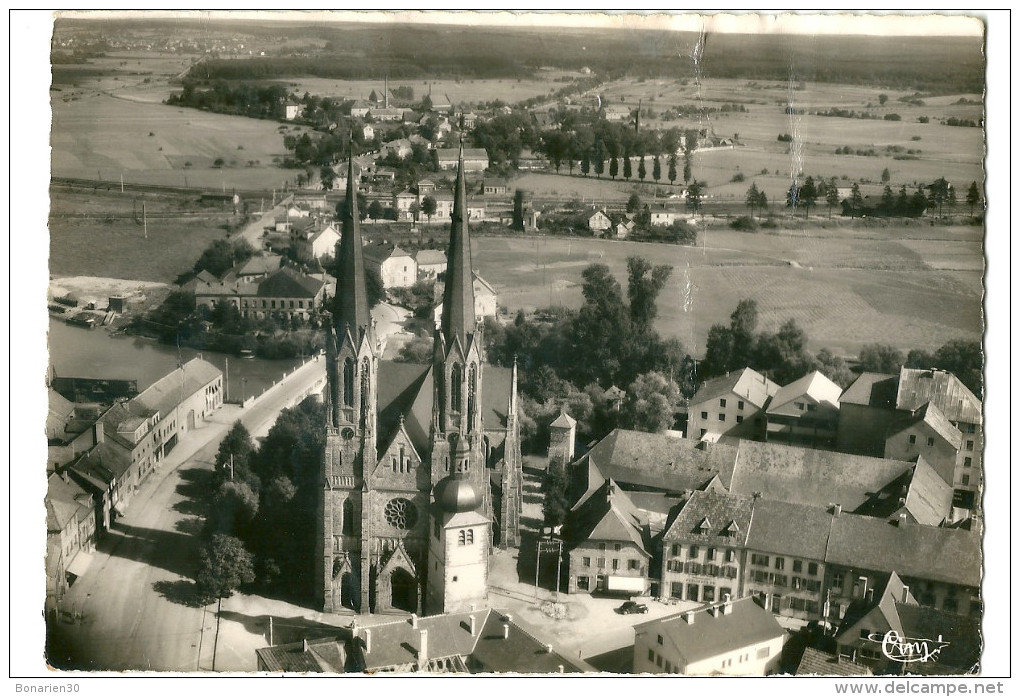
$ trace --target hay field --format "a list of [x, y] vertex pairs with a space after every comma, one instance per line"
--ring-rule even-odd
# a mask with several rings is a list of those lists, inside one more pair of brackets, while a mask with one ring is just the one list
[[657, 325], [662, 333], [680, 338], [693, 353], [702, 355], [709, 326], [725, 322], [740, 299], [753, 298], [759, 303], [760, 329], [773, 331], [791, 317], [807, 332], [812, 350], [826, 347], [845, 355], [855, 355], [862, 345], [873, 342], [888, 343], [904, 349], [919, 348], [934, 349], [953, 338], [979, 339], [982, 332], [981, 297], [982, 242], [980, 228], [919, 228], [870, 230], [816, 230], [772, 235], [739, 233], [728, 230], [710, 230], [697, 248], [587, 239], [511, 238], [480, 238], [475, 241], [474, 262], [481, 274], [499, 290], [499, 303], [511, 310], [558, 305], [577, 307], [581, 304], [581, 271], [591, 262], [607, 263], [625, 289], [627, 256], [637, 255], [674, 266], [673, 275], [660, 297]]

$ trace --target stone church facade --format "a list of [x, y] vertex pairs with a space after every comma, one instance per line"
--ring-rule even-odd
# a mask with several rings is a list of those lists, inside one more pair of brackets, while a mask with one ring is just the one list
[[369, 312], [353, 171], [348, 175], [347, 210], [343, 212], [343, 233], [337, 253], [339, 272], [327, 342], [327, 438], [323, 460], [317, 548], [321, 564], [318, 582], [324, 612], [404, 610], [424, 614], [453, 611], [486, 601], [487, 559], [492, 546], [513, 547], [518, 545], [521, 504], [521, 459], [515, 371], [485, 365], [481, 324], [475, 316], [464, 171], [459, 167], [441, 323], [435, 332], [433, 358], [429, 366], [386, 362]]

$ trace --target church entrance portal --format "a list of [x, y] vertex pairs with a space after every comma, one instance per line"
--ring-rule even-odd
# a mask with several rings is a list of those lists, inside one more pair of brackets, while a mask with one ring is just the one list
[[340, 597], [342, 606], [356, 611], [360, 610], [361, 601], [360, 592], [360, 586], [357, 579], [353, 573], [347, 572], [342, 575], [340, 581]]
[[391, 575], [391, 583], [392, 593], [391, 604], [393, 608], [409, 612], [416, 612], [418, 608], [417, 597], [417, 584], [414, 578], [409, 572], [401, 568], [397, 568]]

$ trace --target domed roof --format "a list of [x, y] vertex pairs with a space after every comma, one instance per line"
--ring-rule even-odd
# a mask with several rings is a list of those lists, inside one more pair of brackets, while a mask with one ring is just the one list
[[436, 484], [434, 491], [435, 500], [442, 510], [451, 513], [474, 511], [480, 506], [481, 499], [474, 487], [464, 478], [451, 475], [445, 478]]

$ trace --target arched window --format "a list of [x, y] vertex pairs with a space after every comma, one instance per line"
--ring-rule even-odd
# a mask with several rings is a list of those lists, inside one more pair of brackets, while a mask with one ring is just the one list
[[369, 392], [370, 388], [369, 379], [370, 368], [368, 359], [366, 358], [362, 361], [361, 374], [361, 394], [360, 424], [363, 429], [366, 423], [369, 405]]
[[470, 529], [466, 531], [466, 536], [467, 544], [470, 545], [474, 543], [474, 538], [473, 529]]
[[458, 536], [458, 545], [463, 546], [467, 544], [466, 532], [464, 530], [460, 530]]
[[342, 534], [349, 536], [354, 535], [354, 507], [352, 501], [349, 499], [345, 499], [342, 506]]
[[349, 358], [344, 361], [342, 386], [343, 394], [343, 404], [347, 407], [354, 407], [354, 401], [355, 367], [353, 359]]
[[477, 386], [477, 376], [476, 365], [472, 363], [469, 367], [468, 376], [468, 426], [473, 428], [475, 422]]
[[451, 410], [455, 412], [461, 412], [461, 406], [462, 370], [460, 364], [455, 363], [451, 369], [450, 392], [451, 390], [450, 401]]

